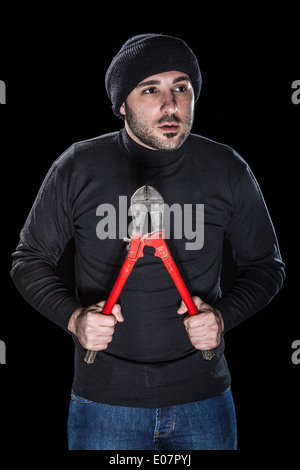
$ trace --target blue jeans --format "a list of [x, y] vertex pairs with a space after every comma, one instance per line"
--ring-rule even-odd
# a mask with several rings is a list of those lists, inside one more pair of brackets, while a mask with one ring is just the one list
[[87, 400], [72, 393], [69, 411], [68, 426], [68, 442], [69, 450], [236, 450], [237, 440], [235, 409], [231, 392], [230, 388], [224, 392], [212, 398], [196, 402], [162, 408], [141, 408], [107, 405]]

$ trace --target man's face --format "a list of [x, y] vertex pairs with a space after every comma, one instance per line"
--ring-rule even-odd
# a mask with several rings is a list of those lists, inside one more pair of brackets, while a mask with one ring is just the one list
[[154, 75], [143, 80], [129, 95], [120, 108], [121, 113], [125, 116], [125, 126], [127, 131], [131, 138], [141, 145], [154, 150], [162, 149], [167, 150], [172, 150], [180, 147], [191, 131], [194, 115], [194, 92], [189, 78], [186, 74], [176, 71], [172, 71]]

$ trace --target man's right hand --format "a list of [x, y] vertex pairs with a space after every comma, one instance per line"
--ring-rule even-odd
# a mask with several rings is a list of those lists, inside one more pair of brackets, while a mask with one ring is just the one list
[[76, 336], [83, 347], [88, 350], [95, 351], [105, 350], [110, 342], [112, 341], [116, 323], [125, 321], [121, 312], [121, 308], [119, 304], [115, 305], [112, 310], [111, 315], [101, 314], [106, 301], [101, 301], [98, 303], [85, 308], [79, 308], [72, 314], [68, 326], [68, 330]]

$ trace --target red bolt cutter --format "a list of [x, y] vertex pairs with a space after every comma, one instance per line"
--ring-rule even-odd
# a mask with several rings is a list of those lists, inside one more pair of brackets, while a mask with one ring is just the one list
[[[167, 270], [171, 276], [187, 308], [190, 315], [199, 314], [173, 259], [166, 243], [163, 226], [163, 199], [156, 189], [150, 186], [142, 186], [133, 195], [131, 199], [130, 213], [134, 217], [132, 222], [133, 228], [131, 238], [123, 240], [130, 242], [127, 255], [114, 286], [104, 306], [102, 314], [111, 314], [112, 309], [116, 303], [120, 294], [129, 275], [137, 260], [143, 256], [143, 250], [145, 246], [151, 246], [155, 248], [155, 256], [161, 258]], [[153, 231], [144, 235], [142, 233], [146, 218], [148, 213], [150, 214]], [[94, 362], [97, 352], [87, 350], [84, 360], [88, 365]], [[214, 350], [202, 350], [203, 359], [210, 360], [214, 357]]]

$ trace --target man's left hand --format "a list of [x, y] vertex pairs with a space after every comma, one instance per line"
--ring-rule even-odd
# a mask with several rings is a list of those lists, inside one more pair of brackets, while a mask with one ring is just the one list
[[[191, 297], [199, 313], [199, 314], [188, 316], [184, 319], [184, 325], [192, 345], [199, 350], [215, 349], [220, 343], [222, 335], [224, 329], [224, 325], [221, 313], [210, 305], [201, 300], [198, 296]], [[183, 301], [182, 301], [177, 313], [182, 314], [186, 313], [187, 309]]]

